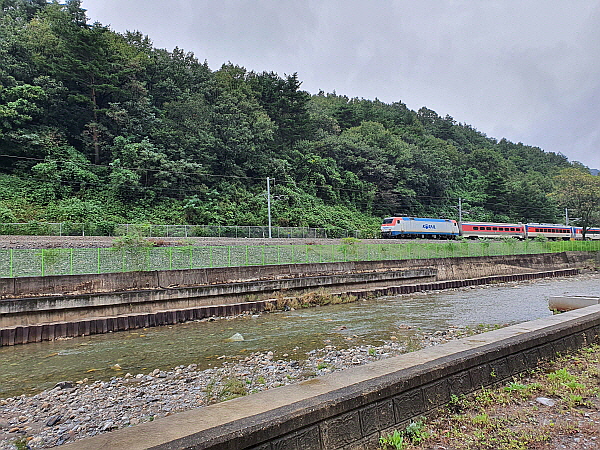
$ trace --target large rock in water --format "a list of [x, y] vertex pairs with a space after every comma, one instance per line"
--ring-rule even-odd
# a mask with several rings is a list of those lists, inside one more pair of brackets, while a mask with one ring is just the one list
[[239, 333], [236, 333], [226, 340], [227, 341], [233, 342], [238, 341], [244, 341], [244, 337]]

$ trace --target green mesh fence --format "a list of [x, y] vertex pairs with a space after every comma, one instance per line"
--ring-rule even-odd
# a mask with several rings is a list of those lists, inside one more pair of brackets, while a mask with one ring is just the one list
[[100, 248], [32, 249], [0, 249], [0, 277], [18, 277], [165, 270], [301, 263], [313, 263], [359, 261], [491, 256], [546, 253], [570, 251], [600, 251], [600, 241], [571, 241], [549, 242], [527, 241], [502, 242], [490, 241], [472, 241], [425, 243], [415, 241], [408, 243], [370, 244], [364, 243], [312, 245], [202, 246], [156, 247]]

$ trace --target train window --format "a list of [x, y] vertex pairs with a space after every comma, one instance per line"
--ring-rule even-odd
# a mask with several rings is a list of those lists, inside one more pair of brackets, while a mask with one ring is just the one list
[[486, 230], [491, 230], [491, 227], [486, 227]]
[[478, 226], [474, 226], [473, 229], [474, 230], [479, 230], [479, 227]]
[[494, 231], [497, 231], [497, 227], [492, 227], [493, 232]]

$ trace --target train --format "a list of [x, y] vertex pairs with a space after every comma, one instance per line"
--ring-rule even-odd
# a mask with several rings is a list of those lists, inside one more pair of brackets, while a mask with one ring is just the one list
[[[549, 240], [583, 240], [583, 228], [579, 227], [558, 224], [522, 223], [463, 222], [450, 219], [409, 217], [388, 217], [383, 219], [381, 227], [381, 238], [420, 238], [443, 239], [454, 239], [460, 236], [470, 239], [491, 238], [513, 238], [521, 240], [543, 237]], [[600, 240], [600, 228], [589, 228], [586, 233], [586, 239]]]

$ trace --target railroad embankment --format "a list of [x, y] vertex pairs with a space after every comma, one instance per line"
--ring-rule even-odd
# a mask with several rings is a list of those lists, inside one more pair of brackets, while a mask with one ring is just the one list
[[426, 290], [434, 290], [489, 283], [530, 279], [539, 277], [573, 275], [581, 268], [594, 265], [595, 254], [586, 252], [562, 252], [545, 254], [388, 261], [361, 261], [337, 263], [298, 264], [103, 274], [10, 278], [0, 279], [0, 345], [9, 345], [176, 323], [208, 317], [232, 315], [248, 311], [260, 311], [283, 305], [288, 299], [301, 299], [308, 293], [318, 291], [323, 298], [342, 297], [346, 300], [369, 296], [404, 294]]

